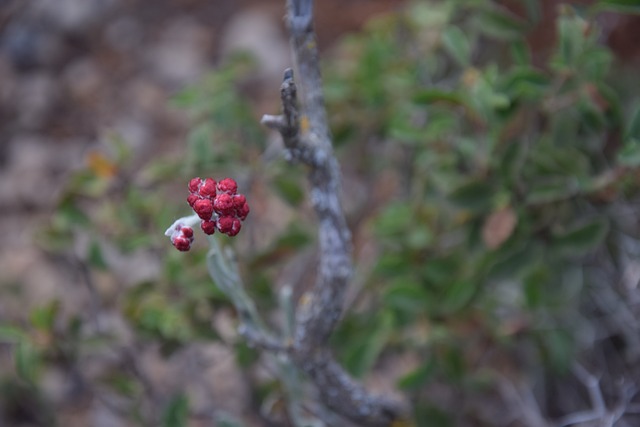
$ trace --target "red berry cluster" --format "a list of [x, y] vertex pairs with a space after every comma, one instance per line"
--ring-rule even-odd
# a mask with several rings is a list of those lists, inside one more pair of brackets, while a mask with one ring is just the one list
[[198, 177], [190, 180], [188, 187], [190, 194], [186, 200], [200, 218], [202, 230], [209, 235], [214, 233], [216, 228], [222, 233], [231, 236], [237, 235], [241, 228], [241, 221], [245, 220], [250, 211], [244, 195], [237, 193], [237, 184], [232, 178], [226, 178], [218, 182], [210, 178], [202, 179]]
[[178, 250], [183, 251], [188, 251], [190, 248], [194, 240], [194, 233], [192, 228], [179, 223], [175, 225], [170, 237], [172, 243]]

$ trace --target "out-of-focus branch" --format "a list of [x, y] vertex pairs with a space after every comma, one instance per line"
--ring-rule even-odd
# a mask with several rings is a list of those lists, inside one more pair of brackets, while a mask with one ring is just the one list
[[[286, 70], [281, 88], [283, 114], [279, 116], [264, 116], [261, 123], [280, 132], [291, 158], [308, 165], [312, 204], [317, 215], [320, 257], [318, 275], [313, 289], [301, 297], [297, 309], [294, 342], [289, 354], [296, 365], [311, 377], [317, 388], [324, 403], [334, 411], [360, 425], [377, 426], [387, 426], [404, 417], [405, 409], [401, 403], [369, 394], [360, 384], [356, 383], [336, 361], [328, 348], [328, 340], [341, 316], [345, 292], [352, 271], [351, 250], [351, 235], [346, 223], [340, 200], [340, 178], [339, 167], [334, 155], [324, 104], [317, 47], [312, 25], [312, 0], [287, 0], [287, 19], [297, 74], [298, 88], [294, 81], [293, 70]], [[301, 98], [299, 104], [297, 97], [299, 91]]]

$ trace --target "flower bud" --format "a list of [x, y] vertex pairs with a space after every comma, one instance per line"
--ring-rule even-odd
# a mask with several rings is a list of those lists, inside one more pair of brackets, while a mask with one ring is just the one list
[[201, 223], [201, 227], [204, 233], [208, 235], [211, 235], [215, 233], [216, 227], [216, 222], [211, 220], [207, 220], [207, 221], [203, 220]]
[[218, 183], [217, 187], [218, 191], [227, 193], [228, 194], [232, 195], [236, 194], [237, 190], [237, 185], [236, 181], [230, 178], [225, 178]]
[[210, 200], [206, 199], [200, 199], [195, 202], [193, 208], [197, 215], [203, 220], [210, 220], [212, 216], [213, 212], [213, 204]]
[[216, 196], [216, 181], [211, 178], [205, 178], [204, 182], [200, 188], [200, 196], [208, 198], [212, 198]]

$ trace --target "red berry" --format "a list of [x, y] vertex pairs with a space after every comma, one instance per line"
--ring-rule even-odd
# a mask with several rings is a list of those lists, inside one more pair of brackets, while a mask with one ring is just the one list
[[217, 223], [217, 227], [221, 233], [227, 234], [231, 229], [232, 231], [234, 218], [230, 216], [222, 216], [218, 218]]
[[191, 245], [191, 241], [188, 239], [184, 237], [179, 236], [177, 237], [172, 238], [172, 244], [180, 251], [187, 251], [189, 250]]
[[200, 199], [200, 198], [198, 195], [194, 194], [190, 194], [187, 199], [188, 204], [193, 208], [196, 201]]
[[196, 193], [198, 190], [202, 182], [201, 178], [197, 177], [196, 178], [192, 178], [189, 182], [188, 187], [190, 192], [192, 193]]
[[234, 207], [234, 205], [231, 195], [223, 193], [217, 196], [214, 201], [214, 210], [219, 213], [224, 215], [225, 214], [230, 214]]
[[250, 211], [250, 208], [248, 204], [246, 202], [243, 206], [237, 209], [236, 208], [236, 213], [239, 219], [244, 221], [248, 215]]
[[241, 222], [236, 218], [229, 216], [225, 216], [219, 218], [217, 222], [217, 226], [221, 233], [226, 234], [230, 236], [234, 236], [238, 234], [241, 228]]
[[234, 179], [229, 178], [225, 178], [218, 183], [217, 188], [219, 191], [227, 193], [231, 195], [232, 195], [236, 194], [237, 190], [237, 184]]
[[234, 218], [233, 221], [231, 230], [227, 233], [227, 235], [232, 236], [234, 236], [238, 234], [241, 228], [241, 223], [239, 219]]
[[204, 220], [210, 220], [213, 213], [213, 204], [210, 200], [206, 199], [199, 199], [194, 204], [193, 209], [200, 218]]
[[241, 208], [246, 202], [246, 198], [245, 196], [241, 194], [238, 194], [233, 196], [233, 204], [236, 209]]
[[201, 227], [204, 233], [208, 235], [211, 235], [215, 233], [216, 226], [216, 222], [211, 220], [205, 221], [203, 220], [201, 223]]
[[181, 232], [183, 236], [190, 239], [193, 238], [193, 230], [191, 227], [185, 226], [181, 228]]
[[216, 181], [210, 178], [206, 178], [204, 182], [200, 188], [200, 195], [203, 197], [215, 197], [216, 193]]

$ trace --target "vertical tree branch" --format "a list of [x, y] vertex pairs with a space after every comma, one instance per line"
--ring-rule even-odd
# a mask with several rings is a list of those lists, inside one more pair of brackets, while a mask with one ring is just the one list
[[281, 96], [284, 114], [280, 116], [265, 115], [262, 120], [263, 124], [280, 132], [291, 157], [308, 165], [311, 199], [319, 224], [318, 232], [320, 257], [318, 275], [313, 289], [301, 297], [297, 308], [295, 337], [290, 355], [295, 364], [310, 376], [317, 388], [324, 403], [338, 413], [361, 425], [386, 426], [403, 417], [405, 409], [400, 403], [369, 394], [360, 384], [356, 383], [336, 361], [328, 348], [328, 340], [341, 316], [346, 288], [352, 272], [351, 249], [351, 235], [346, 222], [340, 200], [340, 176], [338, 163], [334, 156], [323, 96], [317, 46], [312, 26], [312, 0], [287, 0], [287, 18], [301, 98], [299, 107], [297, 103], [298, 88], [294, 82], [292, 69], [286, 70], [281, 88]]

